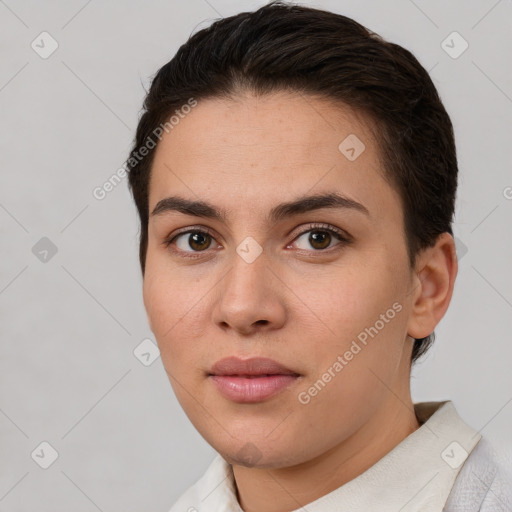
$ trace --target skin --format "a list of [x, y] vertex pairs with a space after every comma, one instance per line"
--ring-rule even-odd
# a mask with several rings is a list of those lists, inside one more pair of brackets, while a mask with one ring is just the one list
[[[344, 105], [308, 96], [283, 92], [257, 97], [247, 92], [230, 99], [204, 99], [161, 140], [155, 154], [149, 192], [150, 213], [159, 201], [169, 196], [206, 201], [227, 213], [226, 222], [172, 211], [150, 216], [143, 296], [149, 322], [160, 349], [162, 361], [181, 406], [200, 434], [233, 466], [238, 500], [245, 511], [283, 512], [298, 509], [346, 483], [368, 469], [418, 427], [410, 392], [410, 359], [414, 339], [430, 335], [448, 307], [457, 270], [453, 238], [446, 233], [440, 236], [435, 246], [419, 253], [414, 269], [409, 267], [400, 196], [383, 177], [378, 147], [368, 119]], [[300, 374], [300, 378], [276, 396], [259, 403], [242, 404], [225, 399], [207, 376], [214, 362], [229, 355], [270, 357]], [[326, 208], [293, 215], [269, 224], [265, 218], [273, 206], [308, 194], [340, 193], [365, 206], [370, 215], [351, 209]], [[360, 333], [374, 324], [396, 302], [403, 307], [307, 405], [300, 402], [297, 395], [311, 387], [351, 345]], [[311, 243], [310, 234], [326, 231], [311, 228], [311, 223], [327, 223], [349, 235], [350, 243], [341, 244], [334, 234], [320, 247]], [[355, 134], [367, 146], [355, 161], [349, 161], [337, 147], [350, 134]], [[235, 250], [248, 235], [254, 238], [264, 251], [251, 263], [247, 263]], [[168, 247], [164, 241], [191, 227], [209, 228], [213, 236], [190, 247], [190, 235], [184, 234]], [[252, 464], [243, 455], [255, 453]]]

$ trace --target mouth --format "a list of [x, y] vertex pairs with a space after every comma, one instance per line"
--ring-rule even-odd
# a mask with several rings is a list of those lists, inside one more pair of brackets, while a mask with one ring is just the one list
[[250, 403], [261, 402], [270, 398], [281, 392], [297, 381], [301, 375], [274, 360], [260, 357], [243, 360], [236, 357], [228, 357], [217, 362], [208, 373], [208, 377], [224, 397], [234, 402], [241, 403]]

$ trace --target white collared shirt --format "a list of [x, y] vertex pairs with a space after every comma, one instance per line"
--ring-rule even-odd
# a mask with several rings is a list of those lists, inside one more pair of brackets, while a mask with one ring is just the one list
[[[331, 492], [291, 512], [336, 512], [343, 510], [354, 512], [457, 512], [512, 512], [512, 472], [497, 462], [492, 448], [482, 436], [461, 419], [451, 401], [415, 403], [414, 407], [421, 426], [407, 437], [376, 463], [360, 475]], [[236, 497], [236, 486], [231, 466], [218, 453], [203, 476], [179, 498], [169, 512], [243, 512]]]

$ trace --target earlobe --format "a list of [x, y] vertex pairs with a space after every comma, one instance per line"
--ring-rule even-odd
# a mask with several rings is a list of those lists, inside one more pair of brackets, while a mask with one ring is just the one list
[[442, 233], [438, 238], [434, 246], [424, 250], [418, 255], [416, 267], [416, 277], [413, 282], [411, 313], [407, 332], [409, 336], [419, 339], [430, 335], [444, 315], [450, 303], [458, 268], [454, 239], [449, 233]]

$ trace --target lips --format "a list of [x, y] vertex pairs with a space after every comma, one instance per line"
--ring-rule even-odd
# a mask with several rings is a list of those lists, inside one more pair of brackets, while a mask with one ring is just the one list
[[251, 377], [275, 375], [298, 375], [297, 373], [275, 361], [271, 359], [259, 357], [243, 360], [236, 357], [229, 357], [220, 360], [213, 365], [210, 375], [231, 376], [244, 376]]
[[209, 374], [209, 378], [221, 394], [229, 400], [239, 403], [250, 403], [261, 402], [270, 398], [284, 390], [298, 380], [300, 374], [271, 359], [258, 357], [244, 360], [234, 357], [229, 357], [216, 362]]

